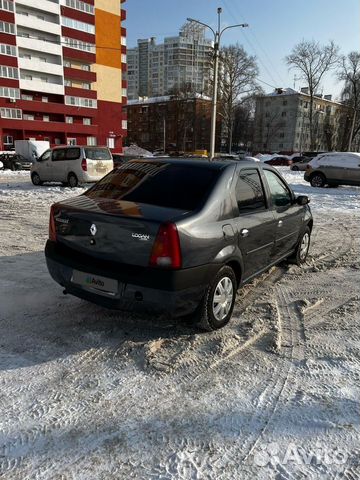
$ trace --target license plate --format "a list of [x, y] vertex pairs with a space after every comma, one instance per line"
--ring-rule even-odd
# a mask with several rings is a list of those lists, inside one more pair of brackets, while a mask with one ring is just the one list
[[101, 276], [74, 270], [73, 275], [71, 281], [76, 284], [101, 291], [115, 295], [118, 291], [118, 281], [116, 280]]

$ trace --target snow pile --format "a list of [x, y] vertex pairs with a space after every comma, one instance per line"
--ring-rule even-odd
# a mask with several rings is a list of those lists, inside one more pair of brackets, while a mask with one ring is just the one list
[[128, 147], [124, 147], [123, 150], [124, 156], [129, 156], [148, 157], [152, 157], [153, 155], [151, 152], [136, 145], [137, 144], [133, 144]]

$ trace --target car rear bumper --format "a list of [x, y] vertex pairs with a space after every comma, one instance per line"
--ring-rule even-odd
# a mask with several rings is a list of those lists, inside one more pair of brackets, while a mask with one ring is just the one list
[[[80, 254], [75, 258], [68, 254], [54, 242], [48, 241], [45, 252], [48, 270], [55, 281], [64, 287], [67, 292], [81, 298], [106, 307], [114, 309], [137, 311], [160, 312], [165, 312], [175, 317], [186, 315], [194, 311], [203, 297], [208, 283], [219, 267], [218, 265], [208, 265], [180, 270], [163, 270], [151, 268], [136, 267], [112, 263], [111, 267], [105, 262], [100, 262], [96, 259], [92, 262], [83, 262]], [[108, 294], [94, 288], [75, 284], [72, 280], [74, 270], [117, 280], [118, 284], [117, 291], [113, 294]]]

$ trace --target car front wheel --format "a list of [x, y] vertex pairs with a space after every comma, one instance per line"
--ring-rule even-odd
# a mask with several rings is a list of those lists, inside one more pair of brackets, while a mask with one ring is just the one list
[[292, 262], [298, 265], [299, 266], [304, 263], [305, 263], [308, 255], [310, 244], [311, 232], [309, 227], [306, 227], [306, 228], [303, 232], [298, 243], [296, 250], [292, 258], [291, 257]]
[[224, 266], [219, 271], [208, 287], [199, 309], [198, 325], [202, 330], [210, 331], [218, 329], [226, 325], [229, 321], [232, 315], [236, 296], [237, 284], [236, 277], [232, 268], [228, 266]]
[[312, 175], [310, 181], [311, 186], [316, 187], [324, 187], [326, 183], [326, 179], [324, 175], [320, 173], [316, 173]]

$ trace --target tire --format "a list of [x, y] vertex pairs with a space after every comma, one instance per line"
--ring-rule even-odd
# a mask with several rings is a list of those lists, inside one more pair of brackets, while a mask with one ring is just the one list
[[36, 186], [41, 186], [43, 182], [41, 180], [39, 175], [35, 172], [33, 173], [32, 173], [31, 177], [32, 183]]
[[[235, 274], [232, 268], [228, 266], [223, 266], [218, 272], [207, 288], [205, 295], [197, 311], [197, 324], [202, 330], [211, 331], [221, 328], [228, 323], [232, 315], [236, 296], [237, 286], [237, 282]], [[217, 295], [219, 302], [216, 302], [215, 297]]]
[[74, 173], [70, 173], [68, 176], [68, 184], [70, 188], [76, 188], [78, 185], [78, 179]]
[[13, 162], [11, 165], [11, 171], [16, 171], [17, 169], [16, 170], [16, 166]]
[[293, 256], [290, 260], [294, 263], [299, 266], [306, 262], [310, 245], [311, 233], [310, 227], [306, 227], [306, 228], [303, 232], [296, 248], [296, 250]]
[[294, 171], [299, 171], [299, 167], [295, 166], [291, 169]]
[[310, 181], [310, 183], [312, 187], [319, 188], [324, 187], [326, 183], [326, 179], [324, 175], [321, 173], [315, 173], [311, 176]]

